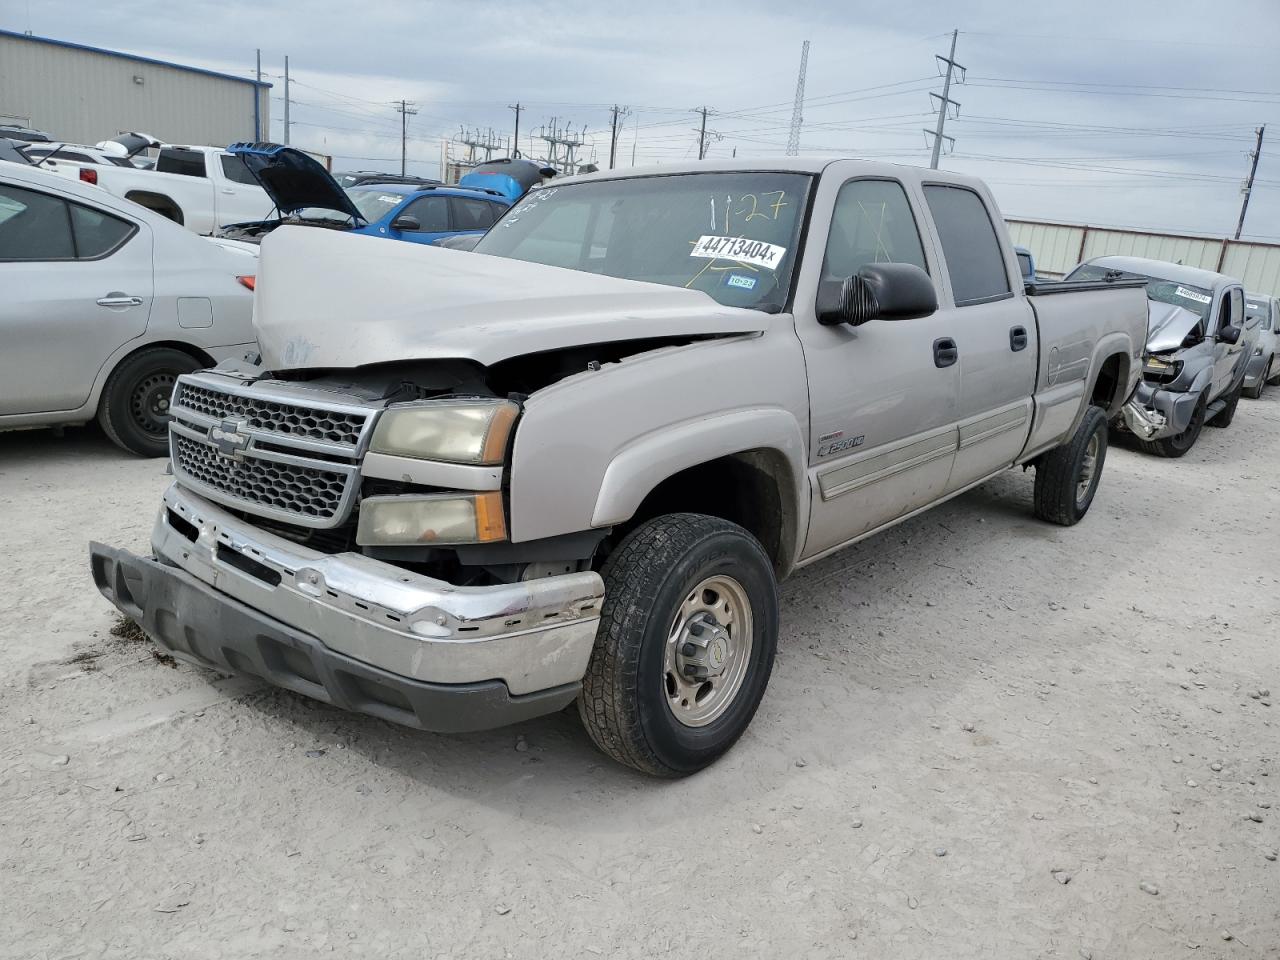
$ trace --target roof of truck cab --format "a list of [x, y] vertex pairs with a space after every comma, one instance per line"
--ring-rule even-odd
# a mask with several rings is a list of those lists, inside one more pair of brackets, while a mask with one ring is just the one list
[[1112, 255], [1092, 258], [1088, 263], [1127, 272], [1141, 274], [1176, 283], [1183, 283], [1213, 290], [1223, 286], [1242, 285], [1240, 280], [1221, 273], [1164, 261], [1146, 258]]
[[560, 177], [545, 182], [542, 186], [547, 187], [579, 182], [692, 173], [761, 172], [789, 172], [816, 175], [836, 164], [863, 169], [869, 175], [891, 176], [909, 180], [934, 180], [943, 182], [973, 184], [981, 181], [973, 177], [914, 165], [898, 164], [875, 160], [865, 160], [854, 157], [808, 156], [787, 157], [738, 158], [721, 160], [690, 160], [658, 165], [619, 168], [572, 176]]

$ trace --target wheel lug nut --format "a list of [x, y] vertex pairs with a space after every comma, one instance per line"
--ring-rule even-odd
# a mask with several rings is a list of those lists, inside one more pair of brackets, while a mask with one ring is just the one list
[[693, 643], [686, 641], [682, 648], [682, 654], [687, 657], [691, 657], [697, 654], [697, 648]]
[[689, 625], [688, 630], [689, 633], [694, 636], [701, 636], [704, 631], [704, 626], [700, 623], [694, 623]]

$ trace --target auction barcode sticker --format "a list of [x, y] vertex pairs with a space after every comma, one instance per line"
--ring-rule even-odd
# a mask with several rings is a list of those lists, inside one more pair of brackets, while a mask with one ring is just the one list
[[690, 254], [691, 257], [714, 259], [725, 259], [775, 270], [786, 253], [786, 248], [774, 245], [766, 242], [747, 239], [704, 235], [695, 244]]
[[1186, 288], [1181, 286], [1177, 286], [1175, 291], [1176, 295], [1201, 303], [1206, 304], [1210, 303], [1212, 299], [1210, 296]]

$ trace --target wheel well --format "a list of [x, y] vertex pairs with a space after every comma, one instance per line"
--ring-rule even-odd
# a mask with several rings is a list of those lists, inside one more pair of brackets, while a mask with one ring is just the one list
[[184, 224], [184, 216], [180, 207], [169, 196], [143, 191], [131, 191], [125, 194], [125, 198], [172, 220], [180, 225]]
[[740, 525], [759, 540], [781, 578], [793, 565], [796, 528], [794, 485], [787, 459], [777, 450], [762, 449], [742, 452], [690, 467], [664, 480], [648, 494], [630, 520], [615, 528], [611, 539], [616, 543], [637, 526], [660, 515], [679, 512], [693, 512], [717, 517]]
[[105, 399], [105, 384], [110, 377], [121, 365], [134, 356], [147, 350], [158, 348], [167, 348], [176, 350], [189, 356], [203, 367], [211, 367], [216, 365], [216, 361], [201, 349], [185, 342], [175, 341], [159, 341], [145, 344], [119, 358], [102, 379], [103, 391], [98, 397], [97, 404], [99, 408]]
[[1103, 362], [1096, 377], [1090, 403], [1102, 407], [1109, 417], [1115, 415], [1125, 399], [1120, 393], [1127, 381], [1128, 358], [1120, 353], [1115, 353], [1106, 358]]

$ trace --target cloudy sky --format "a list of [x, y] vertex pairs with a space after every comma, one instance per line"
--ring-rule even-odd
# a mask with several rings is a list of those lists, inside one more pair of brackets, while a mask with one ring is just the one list
[[952, 90], [960, 115], [946, 124], [956, 143], [942, 166], [984, 176], [994, 187], [1006, 215], [1217, 234], [1233, 231], [1256, 126], [1269, 124], [1244, 236], [1280, 242], [1280, 0], [1084, 0], [1052, 5], [933, 0], [893, 3], [738, 0], [620, 5], [579, 0], [438, 2], [233, 0], [170, 2], [143, 0], [0, 0], [0, 27], [251, 75], [257, 46], [273, 88], [271, 138], [281, 139], [283, 56], [291, 57], [292, 143], [335, 156], [335, 168], [399, 168], [399, 117], [390, 104], [404, 97], [419, 106], [409, 125], [410, 170], [436, 175], [442, 139], [463, 127], [511, 137], [516, 101], [522, 104], [520, 149], [527, 155], [545, 149], [532, 135], [554, 120], [584, 136], [583, 154], [607, 164], [609, 107], [627, 106], [618, 164], [675, 162], [697, 157], [697, 107], [710, 107], [710, 157], [780, 155], [785, 151], [802, 41], [811, 40], [801, 151], [928, 164], [925, 128], [936, 123], [929, 92], [942, 90], [934, 53], [945, 53], [951, 29], [960, 29], [956, 59], [966, 67], [966, 81]]

